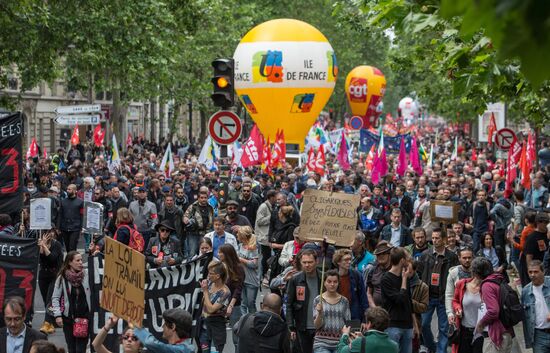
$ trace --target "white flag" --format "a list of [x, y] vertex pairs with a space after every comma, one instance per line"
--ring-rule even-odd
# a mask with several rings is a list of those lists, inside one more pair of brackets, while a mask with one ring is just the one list
[[174, 171], [175, 167], [173, 159], [173, 157], [171, 149], [171, 143], [169, 143], [164, 154], [162, 161], [161, 160], [160, 170], [163, 171], [166, 177], [169, 178], [172, 172]]

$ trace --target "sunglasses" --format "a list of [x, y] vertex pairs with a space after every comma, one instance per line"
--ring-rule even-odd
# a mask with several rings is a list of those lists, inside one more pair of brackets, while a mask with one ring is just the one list
[[160, 227], [159, 232], [166, 232], [169, 230], [165, 228], [161, 228]]
[[127, 340], [135, 342], [139, 341], [138, 340], [138, 338], [136, 336], [132, 335], [126, 335], [122, 336], [122, 338], [123, 340]]

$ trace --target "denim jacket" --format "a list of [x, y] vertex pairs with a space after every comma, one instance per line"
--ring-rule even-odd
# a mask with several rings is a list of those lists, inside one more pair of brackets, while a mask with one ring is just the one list
[[134, 328], [134, 333], [136, 336], [147, 350], [153, 353], [191, 353], [195, 352], [194, 348], [190, 338], [177, 344], [170, 344], [162, 342], [155, 338], [147, 329], [143, 328]]
[[[532, 283], [530, 283], [524, 287], [522, 291], [522, 300], [525, 312], [525, 320], [523, 321], [524, 333], [526, 348], [531, 348], [534, 340], [535, 328], [535, 309], [536, 311], [535, 302], [535, 298], [532, 287]], [[542, 290], [546, 303], [546, 304], [550, 309], [550, 276], [545, 276], [545, 278]]]

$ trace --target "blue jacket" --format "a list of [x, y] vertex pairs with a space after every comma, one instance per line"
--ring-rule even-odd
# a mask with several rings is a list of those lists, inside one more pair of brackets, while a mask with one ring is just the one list
[[[400, 238], [400, 242], [399, 246], [404, 247], [413, 243], [412, 239], [411, 232], [407, 227], [402, 224], [400, 226], [401, 231]], [[384, 240], [388, 242], [389, 243], [391, 239], [392, 235], [392, 228], [391, 224], [387, 224], [389, 225], [384, 226], [380, 234], [380, 240]]]
[[[532, 283], [530, 283], [522, 289], [522, 295], [521, 299], [524, 307], [525, 314], [525, 318], [523, 322], [524, 333], [526, 348], [531, 348], [533, 344], [535, 332], [535, 309], [535, 299], [532, 288]], [[547, 307], [550, 308], [550, 276], [545, 276], [545, 278], [542, 290], [546, 303]]]
[[351, 290], [350, 288], [351, 298], [350, 306], [351, 318], [353, 320], [360, 320], [361, 322], [365, 322], [365, 313], [368, 308], [368, 301], [364, 284], [362, 277], [359, 272], [353, 269], [350, 269], [349, 275]]
[[137, 327], [133, 329], [135, 335], [140, 341], [147, 350], [148, 352], [155, 353], [191, 353], [195, 352], [195, 351], [191, 343], [192, 339], [188, 339], [180, 343], [174, 345], [162, 342], [153, 336], [147, 329], [143, 328], [137, 328]]

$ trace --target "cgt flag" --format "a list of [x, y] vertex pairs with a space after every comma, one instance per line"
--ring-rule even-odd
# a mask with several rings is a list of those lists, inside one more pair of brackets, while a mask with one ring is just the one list
[[23, 206], [23, 192], [22, 172], [23, 168], [22, 147], [23, 126], [21, 113], [16, 113], [5, 117], [0, 118], [0, 213], [12, 214], [15, 212], [17, 215]]

